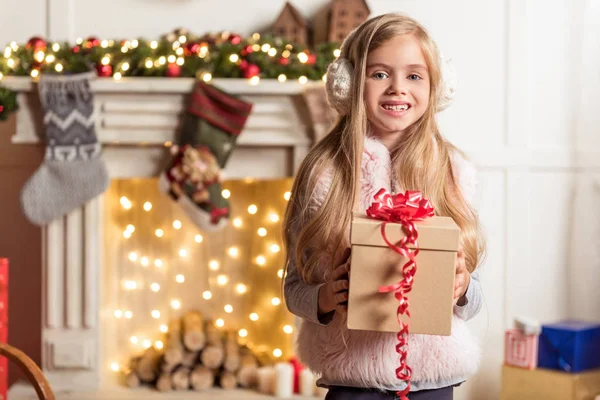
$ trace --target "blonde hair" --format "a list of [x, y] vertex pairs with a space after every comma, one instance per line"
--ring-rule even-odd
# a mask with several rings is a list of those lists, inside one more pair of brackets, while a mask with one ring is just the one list
[[[414, 20], [401, 14], [386, 14], [368, 20], [354, 31], [345, 41], [340, 56], [349, 60], [353, 66], [351, 97], [351, 113], [341, 116], [325, 137], [314, 146], [302, 162], [293, 185], [291, 197], [285, 215], [283, 240], [287, 250], [286, 270], [291, 258], [295, 259], [299, 273], [305, 282], [314, 283], [313, 272], [324, 254], [337, 254], [349, 245], [347, 232], [351, 221], [351, 211], [358, 201], [360, 186], [360, 172], [365, 134], [368, 128], [366, 109], [363, 96], [368, 54], [390, 39], [400, 35], [411, 35], [419, 41], [428, 67], [431, 85], [429, 103], [424, 115], [407, 130], [400, 140], [396, 148], [391, 149], [392, 164], [398, 184], [404, 190], [420, 190], [433, 203], [436, 215], [452, 217], [461, 230], [461, 241], [468, 270], [472, 272], [480, 262], [484, 252], [484, 243], [477, 215], [462, 195], [451, 165], [451, 153], [459, 151], [440, 134], [435, 118], [440, 84], [439, 52], [435, 43], [429, 36], [424, 27]], [[311, 209], [311, 198], [325, 170], [331, 174], [331, 185], [319, 210]], [[331, 268], [335, 267], [335, 256], [330, 256]]]

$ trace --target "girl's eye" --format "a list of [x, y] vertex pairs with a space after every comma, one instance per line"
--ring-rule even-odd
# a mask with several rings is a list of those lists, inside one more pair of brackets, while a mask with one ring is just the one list
[[388, 77], [387, 73], [383, 72], [377, 72], [372, 75], [375, 79], [384, 79]]
[[408, 76], [408, 79], [411, 80], [418, 80], [422, 79], [419, 75], [413, 74], [412, 74]]

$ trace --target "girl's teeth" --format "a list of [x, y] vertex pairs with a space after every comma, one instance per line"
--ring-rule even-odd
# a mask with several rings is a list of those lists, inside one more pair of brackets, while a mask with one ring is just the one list
[[405, 104], [403, 105], [384, 105], [384, 108], [388, 110], [397, 111], [404, 111], [408, 109], [409, 107], [409, 106]]

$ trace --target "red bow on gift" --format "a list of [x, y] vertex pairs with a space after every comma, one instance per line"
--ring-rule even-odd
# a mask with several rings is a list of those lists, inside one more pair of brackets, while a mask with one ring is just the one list
[[[379, 292], [384, 293], [393, 292], [399, 303], [397, 314], [400, 329], [397, 335], [398, 342], [396, 346], [396, 350], [400, 357], [400, 365], [396, 370], [396, 375], [399, 379], [407, 382], [407, 387], [397, 393], [401, 400], [408, 400], [407, 396], [410, 391], [412, 370], [407, 364], [409, 324], [401, 322], [401, 314], [410, 317], [409, 302], [406, 296], [412, 289], [417, 267], [415, 258], [419, 251], [417, 242], [418, 234], [415, 222], [434, 216], [434, 209], [429, 200], [424, 198], [420, 191], [407, 191], [403, 194], [392, 195], [384, 189], [380, 189], [374, 197], [374, 200], [366, 212], [369, 217], [384, 221], [381, 225], [381, 233], [384, 240], [390, 248], [408, 259], [402, 268], [403, 277], [401, 281], [393, 285], [380, 287]], [[405, 230], [406, 236], [396, 245], [388, 240], [385, 230], [386, 222], [400, 223]], [[413, 245], [414, 249], [408, 248], [409, 243]]]

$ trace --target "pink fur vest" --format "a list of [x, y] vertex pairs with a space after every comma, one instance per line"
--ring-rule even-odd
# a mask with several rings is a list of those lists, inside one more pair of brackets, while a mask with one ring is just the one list
[[[302, 320], [297, 339], [298, 355], [308, 368], [320, 375], [325, 383], [341, 385], [383, 389], [400, 388], [402, 384], [395, 375], [395, 370], [398, 365], [398, 356], [395, 350], [397, 339], [394, 333], [347, 330], [345, 314], [335, 313], [334, 319], [326, 326]], [[410, 334], [408, 365], [412, 368], [413, 376], [412, 380], [424, 387], [435, 386], [435, 382], [460, 382], [477, 371], [480, 355], [480, 350], [475, 338], [470, 332], [465, 322], [454, 316], [451, 337]], [[390, 155], [386, 147], [376, 139], [366, 138], [362, 163], [362, 170], [360, 204], [362, 211], [366, 210], [376, 192], [382, 187], [391, 192], [391, 183], [392, 175]], [[474, 168], [462, 158], [453, 154], [453, 168], [465, 197], [469, 199], [473, 197], [475, 181]], [[331, 176], [324, 174], [313, 196], [314, 205], [321, 205], [331, 184]], [[326, 271], [320, 271], [325, 279]]]

